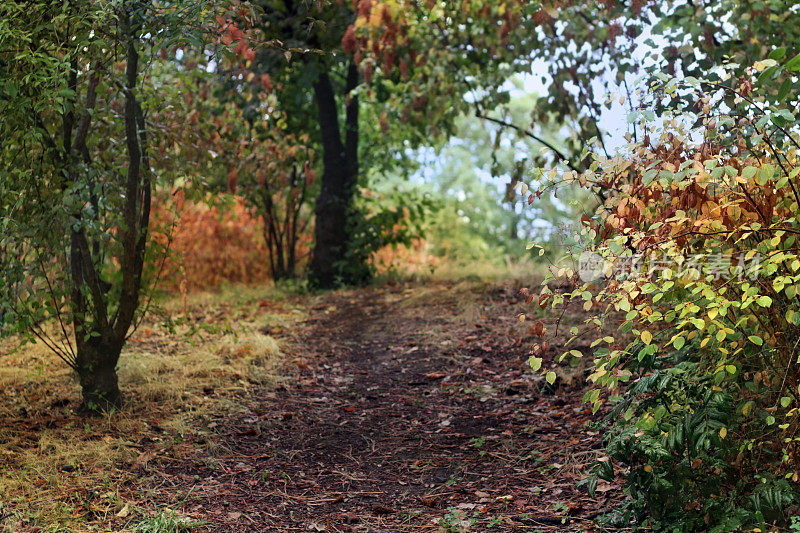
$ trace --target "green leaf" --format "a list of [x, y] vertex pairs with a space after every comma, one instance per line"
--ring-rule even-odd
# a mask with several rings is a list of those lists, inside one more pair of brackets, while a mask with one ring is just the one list
[[784, 67], [790, 71], [796, 71], [800, 70], [800, 53], [785, 63]]
[[760, 296], [756, 301], [757, 304], [762, 307], [770, 307], [772, 303], [772, 299], [768, 296]]
[[791, 404], [792, 398], [787, 396], [781, 397], [780, 404], [783, 408], [787, 407]]
[[546, 374], [545, 378], [548, 383], [552, 385], [554, 384], [556, 379], [556, 375], [555, 372], [551, 371]]
[[757, 173], [759, 169], [753, 166], [746, 166], [743, 170], [742, 168], [741, 176], [746, 179], [750, 179], [754, 177]]
[[778, 90], [777, 99], [780, 101], [784, 101], [789, 94], [792, 86], [792, 82], [790, 79], [786, 79], [782, 84]]
[[748, 337], [751, 342], [759, 346], [763, 345], [763, 340], [758, 336], [753, 335]]
[[776, 61], [779, 61], [785, 57], [786, 52], [786, 48], [784, 47], [780, 47], [771, 51], [768, 57]]

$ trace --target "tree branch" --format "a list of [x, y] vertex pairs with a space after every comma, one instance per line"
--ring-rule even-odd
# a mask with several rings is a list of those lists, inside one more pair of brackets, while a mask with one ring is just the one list
[[527, 129], [521, 127], [501, 119], [488, 116], [482, 113], [478, 110], [476, 113], [476, 117], [483, 119], [501, 126], [511, 128], [518, 132], [535, 140], [550, 149], [557, 157], [561, 161], [565, 163], [573, 170], [580, 173], [581, 171], [567, 156], [552, 144]]

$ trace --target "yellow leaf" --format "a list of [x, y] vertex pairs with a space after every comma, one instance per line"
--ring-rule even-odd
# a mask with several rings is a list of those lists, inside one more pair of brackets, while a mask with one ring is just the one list
[[725, 438], [727, 434], [727, 429], [724, 427], [723, 427], [719, 430], [719, 434], [720, 438], [725, 439]]
[[373, 8], [370, 13], [369, 24], [371, 26], [377, 28], [381, 26], [384, 6], [379, 3], [374, 10]]
[[649, 331], [645, 330], [646, 331], [642, 331], [640, 336], [642, 341], [647, 345], [649, 345], [653, 339], [652, 335]]

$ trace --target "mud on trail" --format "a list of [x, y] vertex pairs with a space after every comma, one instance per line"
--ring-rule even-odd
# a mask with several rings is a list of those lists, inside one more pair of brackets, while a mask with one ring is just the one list
[[307, 303], [308, 321], [281, 340], [298, 351], [296, 375], [274, 391], [256, 395], [240, 416], [215, 420], [222, 452], [212, 460], [171, 460], [161, 466], [165, 481], [150, 494], [174, 503], [176, 494], [188, 494], [179, 509], [188, 516], [202, 518], [211, 531], [410, 531], [595, 530], [592, 520], [611, 507], [620, 496], [618, 487], [600, 482], [595, 499], [575, 486], [588, 464], [602, 452], [598, 434], [590, 429], [591, 411], [581, 402], [582, 390], [567, 383], [567, 375], [555, 390], [531, 373], [522, 360], [525, 350], [509, 334], [516, 324], [515, 315], [521, 308], [517, 288], [471, 284], [377, 287], [323, 295]]

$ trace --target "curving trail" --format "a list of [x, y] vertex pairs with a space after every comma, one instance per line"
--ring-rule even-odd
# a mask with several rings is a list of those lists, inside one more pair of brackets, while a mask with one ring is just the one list
[[193, 489], [184, 510], [206, 519], [212, 531], [424, 531], [583, 530], [595, 528], [590, 521], [620, 497], [618, 487], [601, 483], [593, 500], [574, 485], [600, 448], [599, 436], [586, 427], [592, 413], [581, 403], [582, 391], [563, 384], [553, 392], [526, 370], [519, 356], [525, 349], [514, 345], [509, 333], [520, 304], [516, 289], [472, 284], [450, 285], [439, 284], [361, 289], [316, 297], [308, 307], [309, 318], [301, 329], [283, 340], [298, 350], [296, 378], [273, 392], [265, 393], [239, 415], [219, 421], [225, 451], [214, 462], [176, 462], [168, 468]]

